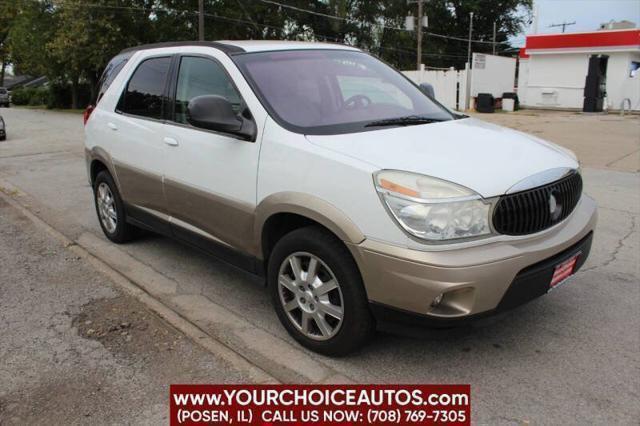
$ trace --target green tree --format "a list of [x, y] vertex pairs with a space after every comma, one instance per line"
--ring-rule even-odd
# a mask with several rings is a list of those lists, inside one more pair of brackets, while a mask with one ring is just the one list
[[[424, 11], [429, 19], [429, 28], [424, 29], [422, 62], [430, 66], [441, 67], [453, 66], [462, 68], [467, 58], [467, 42], [470, 12], [474, 12], [473, 31], [472, 39], [491, 42], [493, 35], [493, 22], [497, 23], [497, 35], [498, 51], [503, 50], [509, 37], [518, 34], [531, 9], [532, 0], [431, 0], [425, 3]], [[397, 66], [406, 69], [415, 67], [416, 33], [391, 29], [384, 29], [381, 39], [380, 55]], [[386, 27], [403, 27], [405, 16], [418, 14], [416, 4], [396, 1], [388, 3], [384, 10], [383, 17]], [[474, 42], [471, 49], [475, 52], [491, 53], [493, 44]], [[448, 36], [442, 38], [436, 35]]]
[[0, 3], [0, 86], [4, 86], [5, 71], [10, 59], [8, 41], [9, 32], [17, 14], [18, 8], [16, 4], [10, 2], [8, 3]]
[[[197, 39], [198, 0], [40, 0], [22, 0], [12, 3], [0, 2], [0, 40], [0, 53], [5, 63], [9, 54], [18, 71], [35, 75], [46, 75], [50, 80], [70, 85], [73, 106], [78, 107], [78, 86], [85, 81], [94, 89], [99, 76], [111, 57], [125, 47], [163, 41]], [[206, 38], [210, 40], [227, 39], [280, 39], [340, 42], [357, 46], [375, 53], [383, 59], [402, 69], [413, 68], [415, 64], [416, 33], [403, 30], [405, 17], [416, 12], [416, 6], [403, 0], [205, 0]], [[502, 50], [510, 36], [518, 33], [533, 0], [430, 0], [425, 3], [425, 12], [429, 17], [430, 27], [424, 31], [423, 62], [430, 66], [445, 67], [451, 66], [462, 67], [466, 61], [469, 12], [474, 12], [474, 40], [491, 41], [494, 21], [497, 25], [498, 50]], [[473, 52], [491, 52], [491, 43], [473, 43]]]
[[7, 44], [9, 53], [16, 72], [38, 76], [45, 75], [50, 78], [57, 77], [61, 68], [60, 64], [54, 61], [46, 46], [47, 42], [55, 32], [56, 26], [56, 16], [51, 1], [26, 1], [19, 4], [17, 12], [8, 31]]
[[[56, 8], [57, 27], [52, 37], [46, 44], [46, 48], [50, 51], [54, 61], [64, 65], [58, 78], [70, 84], [71, 90], [71, 102], [73, 108], [79, 108], [78, 95], [78, 90], [81, 80], [89, 81], [91, 87], [95, 87], [101, 71], [105, 66], [109, 58], [126, 45], [129, 37], [123, 30], [121, 23], [117, 19], [118, 9], [90, 7], [83, 0], [59, 0], [55, 2]], [[94, 0], [93, 5], [107, 5], [112, 2]]]

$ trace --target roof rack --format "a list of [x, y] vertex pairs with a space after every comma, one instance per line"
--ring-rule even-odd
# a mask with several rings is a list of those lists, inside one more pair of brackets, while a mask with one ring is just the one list
[[207, 41], [177, 41], [175, 42], [166, 42], [147, 44], [130, 47], [122, 50], [120, 53], [127, 53], [141, 50], [185, 46], [202, 46], [215, 48], [229, 54], [246, 52], [240, 47], [223, 43]]

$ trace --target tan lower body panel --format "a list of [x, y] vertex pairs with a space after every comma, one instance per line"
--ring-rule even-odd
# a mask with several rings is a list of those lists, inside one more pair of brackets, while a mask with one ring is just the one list
[[166, 213], [166, 202], [163, 190], [162, 180], [161, 176], [126, 165], [118, 162], [114, 162], [114, 166], [119, 182], [122, 199], [127, 203], [162, 213]]
[[[591, 198], [584, 195], [572, 215], [562, 224], [539, 237], [523, 240], [506, 241], [456, 250], [433, 252], [424, 252], [390, 245], [366, 239], [362, 244], [347, 244], [360, 268], [370, 301], [415, 313], [452, 318], [476, 314], [495, 309], [518, 272], [526, 267], [553, 256], [577, 243], [594, 229], [597, 219], [596, 204]], [[451, 294], [456, 309], [443, 314], [431, 309], [430, 304], [437, 295], [457, 289]]]
[[221, 243], [230, 247], [253, 255], [256, 251], [253, 230], [255, 218], [255, 207], [228, 199], [167, 179], [163, 181], [162, 177], [115, 161], [114, 166], [119, 180], [122, 198], [125, 202], [171, 222], [175, 225], [200, 235], [217, 243]]
[[171, 216], [192, 226], [216, 238], [234, 248], [254, 255], [256, 251], [253, 235], [253, 230], [255, 218], [255, 207], [250, 205], [224, 198], [211, 193], [170, 180], [165, 178], [164, 188]]

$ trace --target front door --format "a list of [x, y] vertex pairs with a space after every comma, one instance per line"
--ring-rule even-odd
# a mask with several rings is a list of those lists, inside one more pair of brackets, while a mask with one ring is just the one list
[[187, 109], [188, 102], [195, 97], [205, 95], [220, 95], [231, 102], [236, 113], [243, 113], [247, 107], [235, 84], [221, 63], [213, 57], [183, 55], [179, 60], [175, 84], [175, 94], [172, 98], [174, 114], [165, 131], [165, 140], [168, 144], [167, 156], [168, 162], [165, 175], [164, 187], [173, 229], [178, 237], [196, 234], [203, 238], [221, 243], [229, 248], [249, 251], [253, 236], [254, 211], [256, 206], [256, 184], [260, 143], [247, 141], [232, 135], [194, 127], [189, 123]]

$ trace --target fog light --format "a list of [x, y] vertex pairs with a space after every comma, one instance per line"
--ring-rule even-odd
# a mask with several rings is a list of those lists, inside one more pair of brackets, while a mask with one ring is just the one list
[[431, 303], [431, 307], [437, 307], [442, 301], [444, 295], [442, 293], [435, 297]]

